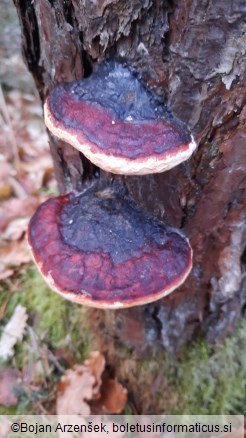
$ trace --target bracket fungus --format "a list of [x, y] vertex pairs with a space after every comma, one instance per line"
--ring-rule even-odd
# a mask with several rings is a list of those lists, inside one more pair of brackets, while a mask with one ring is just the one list
[[105, 61], [99, 65], [95, 72], [89, 77], [82, 80], [58, 85], [52, 92], [45, 102], [44, 111], [46, 125], [51, 132], [80, 151], [93, 163], [102, 169], [116, 174], [131, 175], [140, 175], [163, 172], [175, 166], [188, 159], [195, 149], [196, 145], [193, 138], [184, 124], [173, 116], [164, 108], [163, 103], [157, 95], [146, 88], [131, 70], [126, 66], [114, 61]]
[[82, 194], [69, 194], [52, 198], [42, 204], [31, 219], [28, 230], [28, 241], [35, 261], [41, 273], [52, 289], [71, 301], [99, 308], [124, 308], [149, 303], [167, 295], [184, 282], [192, 267], [192, 251], [188, 241], [178, 230], [168, 227], [139, 208], [122, 187], [115, 183], [109, 186], [104, 182], [99, 180], [91, 184], [86, 184]]
[[[167, 295], [184, 282], [192, 267], [192, 250], [186, 237], [179, 231], [165, 225], [139, 208], [130, 197], [124, 188], [115, 182], [108, 185], [104, 180], [95, 180], [92, 184], [86, 183], [82, 192], [78, 194], [72, 193], [50, 199], [41, 205], [31, 219], [28, 230], [28, 241], [35, 261], [41, 273], [52, 289], [71, 301], [99, 308], [123, 308], [149, 303]], [[88, 78], [76, 82], [59, 84], [46, 100], [44, 108], [45, 122], [52, 133], [81, 151], [92, 163], [109, 172], [126, 175], [140, 175], [162, 172], [169, 169], [188, 159], [197, 146], [185, 125], [166, 110], [159, 98], [153, 91], [146, 88], [132, 71], [126, 66], [113, 61], [107, 61], [100, 64], [94, 73]]]

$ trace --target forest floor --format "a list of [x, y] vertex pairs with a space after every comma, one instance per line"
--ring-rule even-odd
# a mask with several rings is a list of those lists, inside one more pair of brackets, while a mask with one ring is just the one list
[[[108, 374], [105, 356], [99, 350], [96, 341], [88, 326], [87, 310], [79, 305], [69, 303], [51, 291], [42, 279], [33, 264], [26, 243], [26, 227], [31, 216], [39, 204], [57, 192], [42, 114], [42, 109], [31, 78], [22, 61], [20, 53], [20, 33], [14, 8], [8, 0], [3, 0], [4, 5], [0, 12], [0, 54], [2, 61], [0, 67], [0, 351], [0, 414], [15, 413], [55, 414], [64, 411], [72, 413], [79, 407], [82, 413], [135, 413], [134, 404], [127, 394], [127, 381], [120, 381]], [[246, 324], [242, 322], [236, 332], [221, 345], [209, 345], [202, 339], [188, 346], [178, 358], [174, 358], [165, 353], [158, 353], [158, 357], [147, 358], [137, 368], [138, 378], [144, 382], [150, 377], [155, 384], [151, 396], [156, 399], [157, 413], [180, 414], [222, 414], [237, 413], [246, 414], [245, 406], [246, 370], [245, 338]], [[80, 398], [71, 400], [71, 393], [75, 387], [81, 387]], [[150, 399], [143, 386], [139, 398]], [[66, 390], [60, 382], [67, 382]]]

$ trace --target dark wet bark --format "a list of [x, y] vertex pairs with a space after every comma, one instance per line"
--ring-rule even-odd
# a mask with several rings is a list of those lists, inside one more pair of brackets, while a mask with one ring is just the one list
[[[42, 100], [57, 83], [87, 76], [92, 72], [95, 64], [106, 56], [123, 58], [136, 68], [149, 86], [154, 86], [174, 114], [188, 124], [199, 146], [192, 158], [186, 163], [164, 174], [137, 177], [117, 178], [126, 184], [136, 201], [159, 218], [174, 226], [182, 229], [189, 238], [194, 251], [194, 268], [187, 282], [169, 297], [152, 305], [124, 311], [95, 312], [94, 316], [112, 361], [117, 351], [119, 358], [121, 346], [133, 347], [141, 355], [164, 348], [170, 351], [177, 351], [191, 338], [202, 332], [210, 342], [220, 341], [233, 330], [245, 305], [245, 212], [246, 114], [243, 106], [245, 99], [245, 27], [244, 20], [246, 5], [244, 0], [228, 0], [211, 2], [207, 0], [162, 1], [156, 0], [34, 0], [14, 0], [21, 21], [23, 40], [23, 52], [28, 68], [32, 73]], [[84, 179], [93, 177], [97, 170], [84, 157], [71, 147], [50, 137], [50, 144], [60, 191], [65, 192], [74, 188], [79, 189]], [[112, 177], [102, 172], [100, 177]]]

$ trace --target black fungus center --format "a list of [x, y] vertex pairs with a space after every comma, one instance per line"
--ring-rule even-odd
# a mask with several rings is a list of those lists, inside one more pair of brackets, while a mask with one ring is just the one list
[[[58, 120], [64, 120], [64, 109], [62, 103], [59, 99], [64, 89], [73, 96], [74, 101], [80, 102], [83, 101], [89, 102], [93, 105], [100, 106], [110, 111], [118, 119], [125, 121], [133, 121], [144, 122], [154, 120], [163, 120], [174, 126], [184, 144], [190, 142], [190, 135], [185, 124], [178, 119], [164, 106], [162, 98], [156, 94], [154, 89], [149, 89], [139, 79], [127, 66], [115, 61], [105, 61], [100, 64], [92, 75], [80, 81], [61, 84], [52, 91], [50, 98], [50, 103], [52, 111]], [[77, 129], [77, 122], [69, 119], [69, 126], [73, 127], [74, 122]], [[69, 117], [68, 113], [65, 117]]]
[[123, 263], [130, 259], [142, 257], [143, 252], [148, 252], [149, 245], [161, 246], [165, 245], [167, 239], [165, 227], [162, 223], [149, 217], [149, 215], [138, 209], [135, 205], [129, 198], [125, 196], [122, 190], [116, 192], [108, 189], [100, 189], [95, 192], [94, 188], [88, 190], [80, 196], [70, 198], [70, 203], [64, 207], [60, 218], [61, 224], [61, 231], [64, 241], [71, 246], [75, 247], [84, 252], [88, 253], [92, 252], [109, 254], [115, 264]]
[[78, 101], [83, 99], [92, 103], [96, 103], [104, 107], [113, 111], [119, 119], [126, 120], [141, 120], [156, 119], [164, 116], [165, 110], [160, 98], [152, 93], [144, 87], [137, 77], [133, 75], [129, 68], [121, 64], [114, 61], [106, 61], [99, 65], [97, 70], [90, 77], [78, 82], [74, 82], [70, 90]]

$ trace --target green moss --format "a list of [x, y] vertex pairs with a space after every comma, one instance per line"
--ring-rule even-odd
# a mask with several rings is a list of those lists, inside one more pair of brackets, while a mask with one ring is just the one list
[[4, 406], [0, 405], [0, 415], [16, 415], [17, 411], [17, 407], [15, 406]]
[[[131, 380], [129, 389], [138, 393], [139, 398], [146, 398], [145, 405], [156, 406], [156, 413], [164, 412], [170, 414], [246, 414], [246, 348], [245, 339], [246, 323], [242, 323], [236, 332], [221, 345], [211, 346], [202, 340], [186, 348], [179, 359], [171, 358], [166, 354], [161, 353], [154, 357], [141, 359], [136, 352], [118, 347], [115, 351], [115, 363], [120, 359], [123, 375], [122, 382]], [[47, 348], [55, 353], [56, 347], [62, 347], [72, 353], [78, 362], [82, 363], [92, 349], [94, 340], [91, 333], [87, 328], [87, 311], [85, 307], [68, 302], [58, 295], [51, 291], [41, 278], [35, 267], [30, 267], [22, 278], [19, 290], [11, 297], [6, 310], [4, 318], [1, 322], [3, 327], [12, 315], [16, 305], [20, 303], [26, 307], [29, 317], [29, 325], [37, 336], [40, 348]], [[20, 369], [25, 367], [28, 359], [31, 363], [36, 363], [41, 360], [40, 352], [33, 349], [28, 331], [23, 341], [16, 345], [14, 358], [10, 365]], [[18, 412], [30, 412], [35, 408], [35, 396], [42, 400], [48, 400], [51, 395], [45, 393], [45, 388], [41, 385], [40, 390], [34, 394], [24, 393], [19, 395]], [[54, 367], [50, 366], [50, 375], [42, 375], [48, 384], [48, 391], [55, 387], [57, 381], [60, 377], [60, 372]], [[149, 389], [147, 396], [144, 387], [153, 388], [157, 386], [153, 391], [153, 400], [149, 403]], [[1, 303], [6, 299], [8, 291], [8, 286], [1, 294]], [[125, 412], [131, 412], [131, 406], [127, 405]]]
[[[70, 302], [61, 297], [57, 294], [50, 290], [34, 266], [27, 269], [27, 271], [21, 280], [21, 286], [18, 291], [11, 298], [8, 304], [2, 326], [11, 316], [17, 304], [20, 303], [27, 308], [28, 315], [38, 337], [47, 344], [49, 348], [54, 349], [58, 347], [63, 347], [68, 349], [75, 357], [79, 361], [83, 360], [91, 349], [90, 346], [91, 337], [87, 330], [87, 322], [86, 309], [79, 305]], [[6, 292], [2, 294], [2, 303], [6, 297]], [[16, 348], [23, 349], [23, 345]]]
[[[123, 369], [122, 382], [131, 380], [130, 386], [134, 395], [145, 413], [158, 414], [164, 413], [171, 415], [216, 415], [241, 414], [245, 415], [246, 411], [246, 342], [245, 338], [246, 328], [246, 322], [241, 322], [240, 327], [221, 345], [210, 345], [203, 339], [186, 347], [178, 359], [165, 353], [159, 353], [154, 357], [146, 357], [142, 361], [135, 353], [127, 367], [127, 373]], [[126, 363], [130, 361], [126, 359], [121, 360]], [[149, 396], [151, 392], [151, 401]]]
[[56, 356], [56, 350], [59, 346], [65, 351], [72, 354], [76, 362], [82, 363], [92, 349], [92, 336], [87, 329], [87, 310], [82, 306], [69, 302], [50, 290], [34, 266], [28, 268], [24, 275], [18, 279], [14, 279], [12, 285], [6, 283], [0, 295], [0, 306], [4, 303], [11, 289], [19, 282], [18, 291], [11, 296], [4, 313], [4, 317], [1, 321], [0, 334], [8, 321], [12, 316], [17, 305], [21, 304], [27, 309], [28, 317], [28, 328], [25, 333], [23, 340], [15, 345], [15, 355], [6, 362], [0, 361], [0, 368], [7, 367], [13, 367], [20, 370], [33, 370], [34, 390], [23, 384], [18, 389], [18, 406], [11, 408], [1, 407], [0, 414], [37, 413], [39, 403], [44, 403], [48, 406], [51, 395], [63, 371], [50, 360], [49, 366], [45, 365], [45, 356], [50, 353], [60, 365], [65, 367], [70, 366], [63, 360]]
[[169, 380], [175, 393], [178, 401], [177, 405], [173, 407], [173, 413], [214, 415], [219, 414], [245, 414], [246, 398], [246, 354], [245, 333], [246, 325], [244, 322], [233, 336], [227, 339], [223, 345], [217, 346], [209, 346], [205, 341], [201, 341], [194, 345], [186, 349], [181, 358], [177, 361], [168, 361], [169, 365]]

